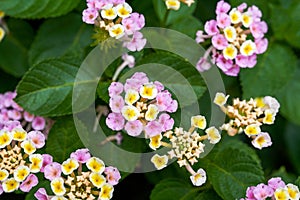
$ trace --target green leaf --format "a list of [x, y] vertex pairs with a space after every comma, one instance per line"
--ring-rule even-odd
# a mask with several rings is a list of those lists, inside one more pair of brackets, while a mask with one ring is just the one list
[[293, 174], [287, 172], [285, 167], [283, 166], [279, 168], [279, 169], [272, 173], [272, 176], [271, 174], [270, 178], [273, 177], [281, 177], [284, 182], [287, 183], [291, 183], [295, 181], [297, 177]]
[[293, 167], [294, 167], [298, 174], [300, 173], [300, 163], [299, 159], [300, 149], [299, 142], [300, 144], [300, 126], [299, 126], [289, 123], [286, 127], [285, 134], [284, 134], [288, 157]]
[[31, 200], [36, 199], [34, 195], [38, 189], [43, 188], [45, 188], [47, 192], [47, 194], [51, 194], [52, 192], [50, 185], [50, 181], [46, 180], [39, 180], [39, 181], [38, 185], [31, 189], [29, 193], [26, 195], [25, 200]]
[[297, 66], [297, 59], [294, 53], [289, 47], [274, 43], [276, 44], [270, 44], [267, 51], [262, 55], [260, 55], [258, 59], [257, 64], [254, 68], [250, 69], [245, 69], [241, 70], [240, 78], [243, 91], [243, 97], [246, 98], [262, 96], [270, 95], [274, 95], [285, 86], [292, 77]]
[[[300, 88], [300, 82], [299, 78], [300, 74], [300, 70], [298, 67], [294, 73], [294, 76], [290, 78], [289, 82], [279, 91], [277, 92], [276, 96], [278, 99], [281, 105], [280, 111], [284, 117], [297, 124], [300, 125], [300, 109], [299, 105], [300, 99], [300, 92], [299, 94]], [[286, 63], [286, 67], [288, 67], [287, 64], [289, 63]]]
[[[74, 82], [78, 69], [79, 63], [74, 59], [60, 59], [56, 60], [47, 60], [36, 65], [27, 72], [22, 79], [17, 87], [17, 91], [18, 95], [15, 101], [20, 105], [26, 110], [34, 114], [44, 116], [58, 116], [70, 114], [72, 113], [72, 93]], [[77, 84], [82, 84], [87, 86], [92, 82], [82, 81], [83, 82], [78, 81]], [[90, 104], [83, 99], [77, 101], [80, 101], [87, 107]]]
[[71, 13], [69, 15], [54, 19], [50, 19], [44, 22], [40, 27], [37, 35], [35, 39], [29, 52], [29, 58], [31, 65], [36, 64], [46, 59], [57, 58], [67, 54], [76, 54], [77, 57], [84, 58], [84, 49], [92, 42], [90, 38], [92, 34], [92, 27], [82, 23], [81, 16], [78, 14]]
[[[53, 156], [54, 161], [61, 163], [71, 156], [69, 155], [74, 151], [80, 148], [83, 148], [84, 146], [81, 141], [77, 133], [76, 126], [75, 128], [73, 117], [62, 117], [64, 118], [59, 118], [55, 123], [51, 129], [49, 133], [46, 145], [46, 153], [47, 153]], [[84, 128], [84, 124], [78, 124], [81, 122], [77, 121], [76, 120], [77, 126]]]
[[277, 39], [284, 39], [287, 33], [287, 30], [290, 25], [290, 20], [289, 13], [288, 9], [282, 7], [282, 6], [271, 4], [270, 7], [270, 22], [274, 35]]
[[295, 183], [300, 189], [300, 176], [299, 176], [296, 181]]
[[166, 25], [170, 25], [176, 23], [176, 21], [180, 19], [181, 18], [191, 16], [194, 11], [195, 11], [197, 3], [197, 0], [189, 7], [186, 4], [182, 3], [181, 4], [180, 9], [176, 11], [172, 10], [167, 10], [167, 8], [164, 0], [153, 0], [153, 6], [155, 11], [158, 18], [164, 26]]
[[218, 144], [209, 155], [204, 158], [201, 162], [201, 164], [207, 173], [209, 182], [213, 185], [213, 187], [220, 197], [226, 200], [238, 199], [244, 197], [248, 186], [255, 185], [259, 183], [264, 181], [263, 171], [259, 161], [253, 149], [238, 141], [230, 141], [232, 142], [222, 143]]
[[189, 36], [193, 38], [195, 38], [197, 30], [202, 29], [203, 29], [203, 24], [196, 18], [192, 16], [186, 16], [188, 17], [183, 17], [177, 20], [176, 21], [176, 22], [171, 25], [170, 26], [169, 28], [176, 30]]
[[168, 200], [172, 199], [181, 200], [192, 200], [190, 199], [199, 200], [203, 200], [212, 199], [217, 200], [221, 198], [212, 190], [203, 190], [203, 188], [199, 187], [193, 187], [191, 183], [185, 182], [180, 179], [176, 179], [174, 178], [172, 179], [165, 179], [158, 183], [152, 191], [151, 193], [150, 200]]
[[1, 10], [5, 12], [7, 15], [20, 18], [38, 18], [57, 17], [67, 13], [74, 9], [74, 8], [79, 4], [80, 0], [4, 0], [0, 1], [0, 6]]
[[293, 2], [294, 2], [291, 6], [288, 12], [290, 18], [289, 19], [289, 25], [286, 31], [285, 37], [289, 44], [295, 47], [300, 48], [300, 32], [299, 28], [300, 18], [300, 5], [299, 1], [294, 0]]
[[108, 103], [109, 101], [110, 96], [109, 98], [108, 87], [110, 86], [111, 82], [99, 82], [99, 84], [97, 88], [97, 93], [99, 98], [101, 98], [104, 102]]
[[21, 77], [27, 71], [29, 67], [28, 60], [28, 49], [33, 39], [34, 33], [32, 28], [29, 23], [22, 20], [14, 19], [8, 19], [7, 24], [9, 29], [9, 33], [5, 36], [4, 40], [0, 44], [0, 67], [6, 72], [16, 77]]

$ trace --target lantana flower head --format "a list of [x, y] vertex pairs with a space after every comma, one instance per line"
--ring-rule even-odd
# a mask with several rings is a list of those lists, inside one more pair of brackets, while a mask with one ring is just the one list
[[255, 200], [268, 199], [268, 198], [276, 200], [295, 200], [300, 199], [300, 194], [298, 186], [294, 185], [290, 183], [286, 184], [280, 177], [275, 177], [277, 178], [272, 178], [269, 180], [267, 185], [262, 183], [261, 183], [256, 186], [251, 186], [247, 188], [246, 195], [246, 199], [242, 198], [241, 200]]
[[173, 128], [174, 121], [168, 113], [172, 113], [176, 111], [178, 107], [177, 101], [173, 99], [171, 93], [164, 89], [164, 87], [159, 81], [150, 82], [146, 74], [141, 72], [136, 72], [133, 76], [126, 80], [125, 84], [117, 82], [113, 82], [108, 89], [110, 98], [109, 105], [112, 111], [108, 116], [106, 120], [107, 126], [111, 129], [117, 131], [124, 129], [128, 135], [136, 137], [137, 136], [144, 132], [147, 138], [153, 137]]
[[233, 99], [233, 104], [228, 106], [227, 101], [229, 95], [225, 96], [225, 94], [221, 93], [217, 93], [214, 100], [214, 103], [219, 106], [224, 113], [229, 117], [229, 122], [222, 124], [221, 129], [226, 131], [231, 136], [244, 132], [248, 137], [252, 138], [252, 145], [257, 148], [261, 149], [272, 145], [271, 138], [267, 132], [262, 132], [261, 127], [264, 123], [269, 125], [274, 123], [277, 112], [278, 113], [280, 105], [278, 101], [274, 98], [269, 96], [262, 98], [258, 98], [254, 99], [252, 98], [248, 101], [237, 98]]
[[252, 68], [256, 65], [257, 55], [265, 52], [268, 45], [268, 40], [264, 37], [268, 29], [266, 22], [261, 19], [262, 14], [258, 7], [254, 6], [255, 5], [249, 7], [244, 3], [235, 8], [231, 8], [231, 5], [223, 0], [221, 0], [217, 3], [216, 14], [216, 19], [209, 20], [205, 23], [204, 28], [206, 34], [201, 30], [198, 31], [196, 41], [201, 43], [208, 39], [211, 39], [212, 46], [207, 51], [203, 57], [198, 62], [197, 69], [201, 72], [209, 69], [208, 56], [212, 55], [212, 63], [216, 64], [226, 75], [233, 76], [237, 76], [241, 68]]
[[[45, 137], [41, 132], [37, 131], [32, 134], [26, 132], [18, 121], [7, 121], [5, 122], [0, 122], [0, 183], [1, 187], [5, 193], [13, 192], [19, 189], [24, 192], [29, 192], [32, 188], [38, 184], [38, 177], [34, 174], [40, 172], [42, 167], [43, 161], [43, 155], [36, 153], [36, 150], [42, 148], [45, 143]], [[34, 137], [30, 136], [34, 135]]]
[[[87, 0], [87, 9], [83, 10], [82, 15], [82, 19], [85, 23], [90, 24], [94, 24], [96, 28], [103, 30], [107, 33], [108, 36], [123, 41], [123, 46], [127, 48], [131, 51], [139, 51], [143, 49], [146, 44], [146, 39], [143, 38], [143, 34], [139, 31], [145, 26], [145, 19], [143, 15], [133, 11], [130, 5], [123, 0], [118, 1], [96, 0]], [[104, 34], [101, 31], [100, 34]]]
[[50, 199], [91, 199], [108, 200], [112, 198], [115, 184], [117, 185], [121, 177], [120, 173], [117, 168], [109, 166], [110, 167], [106, 167], [104, 163], [100, 158], [94, 157], [89, 153], [88, 149], [79, 149], [72, 153], [69, 158], [61, 164], [55, 162], [47, 164], [44, 170], [45, 178], [51, 181], [50, 183], [51, 189], [54, 195], [48, 195], [45, 189], [41, 188], [35, 193], [35, 197], [39, 200]]
[[15, 97], [17, 96], [17, 92], [7, 92], [3, 94], [0, 94], [0, 122], [17, 121], [21, 122], [22, 126], [24, 127], [26, 131], [40, 131], [44, 133], [46, 137], [52, 125], [52, 120], [48, 119], [38, 116], [31, 114], [25, 110], [14, 101]]
[[180, 8], [180, 4], [183, 3], [190, 7], [194, 2], [195, 4], [195, 1], [193, 0], [165, 0], [165, 3], [167, 7], [167, 9], [174, 10], [179, 10]]
[[[193, 185], [198, 186], [203, 185], [206, 181], [206, 174], [204, 170], [199, 168], [197, 172], [193, 170], [192, 166], [200, 160], [200, 154], [204, 152], [205, 145], [202, 141], [207, 140], [212, 144], [215, 144], [219, 142], [221, 138], [221, 134], [220, 134], [218, 129], [213, 126], [208, 128], [207, 127], [207, 123], [205, 117], [201, 115], [191, 117], [191, 127], [187, 132], [182, 128], [177, 128], [177, 127], [173, 130], [168, 131], [163, 134], [163, 138], [161, 135], [150, 138], [150, 148], [156, 149], [162, 146], [166, 147], [170, 149], [166, 155], [160, 155], [156, 154], [152, 157], [151, 161], [159, 171], [167, 166], [168, 160], [176, 158], [178, 163], [180, 167], [185, 167], [191, 175], [190, 179]], [[206, 135], [201, 135], [194, 129], [198, 129]], [[164, 136], [169, 142], [162, 141]]]

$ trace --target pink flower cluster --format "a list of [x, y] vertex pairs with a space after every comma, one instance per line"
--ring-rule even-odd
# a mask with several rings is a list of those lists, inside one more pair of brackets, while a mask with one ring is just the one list
[[45, 188], [41, 188], [36, 192], [34, 196], [39, 200], [45, 200], [56, 199], [59, 197], [65, 199], [110, 199], [112, 196], [113, 186], [117, 185], [121, 177], [120, 173], [117, 168], [109, 166], [110, 167], [105, 167], [103, 161], [96, 157], [92, 157], [88, 149], [79, 149], [72, 153], [71, 152], [70, 158], [65, 161], [61, 164], [53, 161], [53, 157], [47, 154], [43, 155], [44, 157], [43, 168], [41, 171], [44, 173], [44, 177], [50, 181], [52, 192], [56, 195], [48, 195]]
[[176, 111], [178, 107], [177, 101], [172, 99], [171, 95], [160, 82], [156, 81], [154, 82], [150, 82], [146, 74], [142, 72], [136, 72], [133, 76], [126, 80], [125, 84], [118, 82], [112, 82], [108, 90], [110, 98], [109, 105], [112, 111], [108, 116], [106, 120], [106, 123], [109, 128], [113, 130], [118, 131], [125, 129], [128, 135], [136, 137], [144, 131], [147, 138], [153, 137], [173, 128], [174, 121], [168, 113], [172, 113]]
[[279, 177], [275, 178], [272, 178], [269, 180], [267, 185], [262, 183], [261, 183], [256, 186], [251, 186], [247, 188], [246, 195], [246, 199], [242, 198], [241, 200], [264, 200], [268, 198], [271, 198], [275, 200], [288, 200], [290, 199], [295, 200], [300, 198], [300, 195], [299, 190], [297, 186], [289, 183], [290, 184], [285, 184], [285, 182]]
[[206, 55], [200, 59], [197, 65], [197, 69], [201, 72], [209, 69], [210, 65], [207, 59], [210, 53], [212, 57], [212, 63], [216, 64], [226, 75], [233, 76], [237, 76], [241, 68], [252, 68], [256, 65], [257, 59], [257, 54], [261, 54], [266, 51], [268, 44], [268, 40], [264, 36], [268, 29], [266, 22], [261, 20], [262, 12], [255, 6], [247, 7], [246, 3], [241, 4], [236, 8], [231, 8], [230, 4], [222, 0], [218, 2], [216, 10], [217, 19], [210, 20], [205, 23], [205, 29], [206, 35], [201, 29], [197, 33], [196, 42], [201, 43], [207, 39], [211, 39], [212, 47], [208, 49]]
[[87, 0], [87, 6], [88, 8], [83, 11], [82, 16], [83, 21], [88, 24], [95, 24], [95, 26], [100, 28], [108, 32], [110, 36], [114, 38], [119, 39], [123, 42], [123, 46], [132, 51], [139, 51], [143, 49], [146, 43], [146, 39], [143, 38], [143, 33], [139, 32], [145, 25], [145, 19], [143, 15], [136, 12], [132, 13], [132, 9], [129, 4], [126, 3], [125, 0]]
[[29, 192], [32, 188], [38, 184], [38, 179], [35, 174], [42, 170], [43, 155], [36, 153], [37, 149], [42, 148], [45, 144], [45, 136], [39, 131], [32, 131], [28, 133], [23, 129], [19, 121], [7, 121], [5, 122], [0, 122], [0, 196], [3, 192], [8, 193], [13, 192], [19, 189], [23, 192]]
[[26, 131], [34, 130], [38, 131], [42, 131], [45, 135], [47, 135], [50, 129], [52, 123], [44, 118], [39, 116], [35, 116], [26, 111], [14, 101], [15, 97], [17, 96], [17, 92], [7, 92], [3, 94], [0, 94], [0, 122], [5, 122], [13, 120], [14, 121], [19, 121], [23, 127], [25, 127]]

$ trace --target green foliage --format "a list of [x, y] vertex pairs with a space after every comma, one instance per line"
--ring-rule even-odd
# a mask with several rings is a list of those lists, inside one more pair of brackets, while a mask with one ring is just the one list
[[26, 110], [37, 115], [48, 116], [57, 116], [71, 114], [72, 112], [72, 91], [75, 77], [78, 70], [78, 63], [73, 60], [67, 59], [60, 59], [58, 60], [54, 59], [44, 61], [36, 65], [27, 72], [22, 79], [19, 84], [17, 88], [18, 98], [17, 96], [16, 102], [22, 106]]
[[1, 10], [5, 12], [6, 14], [14, 17], [23, 18], [42, 18], [57, 17], [67, 13], [74, 9], [78, 4], [81, 0], [4, 0], [0, 1], [0, 6]]
[[[62, 163], [64, 161], [68, 158], [69, 158], [71, 153], [75, 150], [84, 147], [77, 133], [76, 127], [75, 127], [73, 118], [71, 117], [61, 117], [63, 118], [58, 118], [53, 126], [50, 131], [49, 134], [47, 141], [46, 148], [46, 153], [47, 153], [53, 156], [53, 160], [56, 162]], [[77, 121], [76, 120], [77, 125], [81, 127], [81, 128], [85, 128], [83, 124], [78, 124], [81, 122]]]
[[3, 70], [12, 75], [16, 77], [20, 77], [24, 75], [24, 73], [28, 70], [29, 66], [28, 61], [28, 50], [33, 39], [34, 32], [30, 24], [25, 21], [14, 19], [9, 19], [7, 23], [10, 32], [7, 34], [2, 42], [0, 42], [0, 66]]
[[238, 198], [242, 198], [245, 194], [246, 188], [251, 185], [255, 185], [259, 183], [264, 181], [263, 171], [258, 158], [253, 150], [242, 143], [237, 141], [230, 141], [232, 142], [222, 143], [218, 144], [212, 151], [212, 152], [201, 161], [201, 166], [206, 170], [208, 177], [209, 182], [211, 183], [214, 189], [222, 199], [229, 200]]

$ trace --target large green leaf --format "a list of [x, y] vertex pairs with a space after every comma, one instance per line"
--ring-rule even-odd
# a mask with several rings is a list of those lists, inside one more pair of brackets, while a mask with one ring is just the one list
[[33, 39], [34, 33], [32, 28], [30, 24], [22, 20], [14, 19], [8, 19], [7, 24], [9, 29], [9, 33], [7, 34], [2, 42], [0, 42], [0, 66], [3, 70], [12, 75], [16, 77], [21, 77], [27, 71], [29, 67], [28, 60], [28, 50]]
[[217, 200], [221, 198], [212, 190], [211, 189], [207, 190], [203, 190], [203, 188], [199, 187], [193, 187], [190, 183], [182, 181], [182, 179], [178, 179], [172, 178], [171, 179], [167, 179], [163, 180], [155, 186], [151, 193], [150, 199], [153, 200], [168, 200], [172, 199], [181, 200], [192, 200], [190, 199], [199, 200], [203, 200], [212, 199]]
[[209, 182], [213, 185], [213, 187], [220, 197], [226, 200], [238, 199], [245, 196], [247, 187], [251, 185], [255, 185], [259, 183], [264, 181], [263, 171], [258, 158], [255, 153], [253, 149], [238, 141], [231, 141], [233, 142], [222, 143], [218, 144], [208, 156], [201, 160], [201, 164], [207, 173]]
[[195, 38], [197, 30], [202, 29], [203, 29], [203, 24], [196, 18], [192, 16], [185, 16], [181, 18], [180, 18], [173, 23], [169, 28], [176, 30], [189, 36], [193, 38]]
[[23, 18], [37, 18], [56, 17], [67, 13], [74, 9], [78, 4], [81, 0], [3, 0], [1, 1], [0, 2], [0, 10], [4, 11], [6, 14], [14, 17]]
[[285, 86], [292, 77], [297, 66], [297, 59], [295, 55], [292, 50], [288, 47], [283, 45], [277, 44], [271, 44], [268, 48], [267, 52], [259, 56], [256, 66], [252, 69], [242, 69], [240, 78], [243, 91], [243, 97], [246, 98], [253, 97], [270, 95], [274, 95]]
[[[71, 114], [72, 112], [72, 93], [74, 82], [79, 66], [78, 62], [73, 59], [59, 59], [55, 60], [47, 60], [36, 65], [28, 71], [18, 85], [17, 90], [18, 95], [16, 100], [22, 107], [28, 111], [37, 115], [48, 116], [57, 116]], [[79, 80], [76, 84], [82, 84], [87, 85], [90, 83], [86, 81], [81, 82]], [[88, 104], [84, 99], [81, 99], [82, 102]]]
[[[76, 127], [75, 127], [73, 118], [71, 117], [62, 117], [57, 120], [51, 129], [48, 136], [46, 147], [46, 153], [47, 153], [53, 156], [54, 161], [61, 163], [71, 156], [70, 155], [70, 154], [80, 148], [84, 147], [77, 133]], [[82, 129], [85, 126], [78, 121], [76, 121], [76, 125], [81, 127]]]
[[84, 49], [92, 43], [90, 38], [92, 33], [92, 27], [82, 23], [81, 16], [78, 14], [71, 13], [69, 15], [54, 19], [50, 19], [44, 22], [39, 29], [36, 37], [33, 43], [29, 53], [29, 60], [31, 64], [35, 64], [40, 62], [46, 59], [60, 57], [67, 54], [76, 54], [77, 57], [83, 58], [84, 54]]
[[299, 125], [300, 125], [300, 109], [299, 105], [300, 99], [300, 92], [299, 94], [300, 88], [300, 82], [299, 78], [300, 74], [300, 70], [298, 67], [294, 73], [294, 76], [289, 80], [288, 84], [279, 91], [277, 92], [276, 96], [278, 99], [281, 105], [280, 111], [282, 114], [284, 116], [291, 121]]
[[291, 8], [288, 13], [290, 18], [289, 23], [290, 21], [288, 29], [287, 28], [286, 33], [285, 37], [289, 44], [298, 48], [300, 48], [300, 30], [299, 26], [300, 20], [300, 2], [296, 0], [294, 0], [293, 3], [292, 5], [291, 3]]

